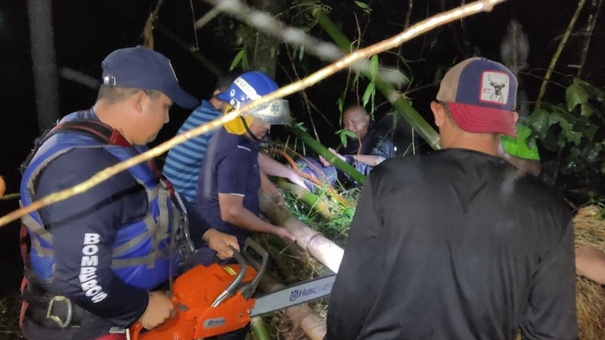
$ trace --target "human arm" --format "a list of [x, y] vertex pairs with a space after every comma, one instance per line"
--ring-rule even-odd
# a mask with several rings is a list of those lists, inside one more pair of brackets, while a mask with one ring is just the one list
[[236, 237], [219, 231], [211, 227], [206, 220], [200, 217], [193, 204], [183, 199], [182, 201], [187, 213], [189, 223], [188, 224], [190, 236], [195, 247], [196, 248], [200, 248], [205, 241], [209, 248], [217, 252], [217, 256], [222, 259], [233, 257], [233, 251], [232, 247], [239, 251], [239, 245]]
[[605, 252], [602, 251], [591, 246], [583, 246], [575, 250], [575, 257], [576, 271], [577, 275], [583, 276], [600, 284], [605, 286]]
[[[360, 173], [367, 176], [374, 167], [378, 165], [386, 159], [394, 156], [394, 145], [389, 139], [381, 139], [371, 151], [367, 154], [352, 153], [352, 154], [341, 155], [331, 148], [328, 149], [330, 151], [344, 161], [351, 165]], [[322, 159], [322, 163], [325, 167], [327, 162]]]
[[268, 155], [267, 155], [259, 151], [258, 156], [258, 160], [259, 166], [262, 172], [268, 175], [273, 176], [285, 178], [289, 179], [293, 183], [298, 185], [306, 189], [306, 186], [303, 179], [292, 169], [275, 160]]
[[294, 240], [287, 230], [264, 221], [257, 216], [259, 207], [258, 198], [258, 193], [261, 183], [261, 179], [258, 162], [258, 153], [247, 147], [238, 147], [224, 153], [224, 157], [216, 158], [215, 181], [219, 213], [221, 220], [244, 230], [275, 234], [288, 243]]
[[259, 232], [273, 234], [281, 238], [286, 243], [291, 243], [295, 241], [295, 239], [285, 228], [274, 225], [264, 221], [249, 210], [243, 206], [244, 197], [240, 195], [220, 193], [218, 195], [221, 216], [222, 220], [247, 230], [255, 232]]
[[261, 183], [260, 190], [264, 192], [271, 197], [274, 202], [277, 206], [283, 206], [285, 202], [284, 203], [284, 198], [282, 194], [272, 182], [264, 172], [260, 171]]
[[376, 166], [386, 159], [385, 158], [381, 156], [375, 155], [351, 155], [352, 158], [356, 161], [372, 167]]
[[370, 150], [369, 154], [355, 154], [351, 155], [354, 160], [370, 167], [375, 167], [386, 159], [389, 158], [394, 157], [395, 153], [395, 148], [393, 142], [389, 139], [385, 137], [377, 137], [379, 141], [374, 148]]
[[545, 254], [536, 272], [533, 276], [528, 304], [521, 325], [522, 339], [541, 339], [545, 338], [558, 339], [577, 339], [578, 333], [575, 302], [575, 283], [573, 225], [569, 220], [562, 235], [549, 253]]

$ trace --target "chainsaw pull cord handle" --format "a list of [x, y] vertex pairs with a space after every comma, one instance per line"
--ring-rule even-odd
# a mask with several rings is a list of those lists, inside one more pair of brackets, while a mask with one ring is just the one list
[[242, 254], [230, 245], [230, 247], [233, 251], [233, 258], [237, 261], [240, 266], [240, 270], [235, 278], [229, 285], [214, 301], [211, 305], [213, 308], [218, 306], [224, 300], [228, 297], [234, 294], [240, 284], [246, 275], [248, 263]]

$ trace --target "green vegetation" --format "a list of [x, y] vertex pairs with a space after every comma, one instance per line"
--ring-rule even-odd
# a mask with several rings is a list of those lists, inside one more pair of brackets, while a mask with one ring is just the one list
[[565, 195], [581, 204], [586, 202], [603, 201], [605, 196], [605, 92], [578, 78], [574, 78], [571, 84], [565, 89], [565, 102], [552, 104], [543, 103], [542, 108], [537, 109], [525, 119], [524, 123], [532, 129], [535, 138], [540, 146], [549, 153], [555, 168], [552, 181]]

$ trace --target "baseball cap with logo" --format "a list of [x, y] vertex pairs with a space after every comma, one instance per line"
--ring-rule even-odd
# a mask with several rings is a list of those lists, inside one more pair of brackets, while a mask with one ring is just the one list
[[102, 63], [103, 75], [102, 73], [103, 84], [114, 86], [134, 88], [149, 90], [156, 90], [163, 93], [179, 106], [186, 108], [193, 108], [200, 104], [198, 100], [179, 86], [178, 81], [169, 59], [160, 53], [140, 46], [135, 47], [125, 48], [116, 50], [108, 55]]
[[501, 64], [484, 58], [474, 57], [461, 62], [448, 71], [442, 80], [436, 99], [447, 105], [455, 122], [462, 130], [479, 133], [498, 133], [516, 137], [514, 111], [516, 104], [517, 80], [510, 70]]

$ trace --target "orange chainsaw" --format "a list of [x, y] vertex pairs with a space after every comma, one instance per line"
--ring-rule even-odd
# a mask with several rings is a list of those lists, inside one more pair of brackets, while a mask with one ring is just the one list
[[187, 271], [175, 280], [170, 295], [176, 311], [176, 316], [168, 319], [161, 325], [151, 330], [145, 330], [138, 321], [128, 330], [131, 340], [150, 340], [179, 339], [184, 340], [199, 339], [227, 333], [245, 327], [250, 321], [250, 317], [274, 311], [314, 300], [329, 295], [334, 283], [335, 274], [299, 283], [257, 298], [252, 297], [265, 272], [269, 255], [260, 245], [248, 238], [241, 252], [234, 251], [234, 257], [239, 264], [223, 266], [213, 264], [207, 267], [199, 265]]

